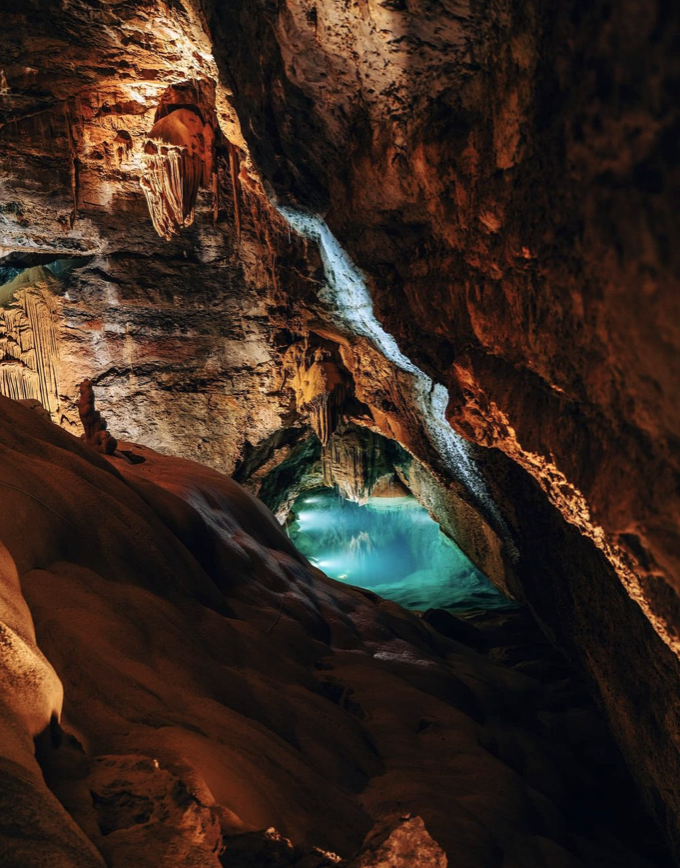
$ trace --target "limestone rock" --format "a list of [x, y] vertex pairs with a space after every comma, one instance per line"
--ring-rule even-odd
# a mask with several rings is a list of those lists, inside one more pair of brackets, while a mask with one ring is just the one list
[[383, 492], [394, 477], [394, 467], [396, 462], [404, 459], [397, 446], [374, 434], [370, 430], [351, 425], [345, 425], [335, 432], [322, 452], [321, 459], [324, 485], [330, 487], [337, 485], [344, 498], [357, 503], [365, 503], [371, 495], [375, 486], [381, 483]]
[[[415, 459], [405, 483], [494, 581], [517, 599], [527, 599], [546, 631], [567, 654], [586, 669], [648, 804], [680, 849], [680, 760], [670, 733], [678, 731], [678, 285], [676, 103], [678, 23], [664, 2], [363, 3], [148, 0], [143, 4], [5, 0], [0, 24], [0, 269], [14, 271], [59, 262], [68, 271], [59, 300], [56, 387], [47, 316], [20, 306], [6, 318], [0, 384], [10, 394], [38, 398], [74, 433], [77, 429], [76, 385], [94, 373], [111, 426], [120, 436], [230, 472], [281, 432], [313, 423], [323, 439], [345, 415], [399, 443]], [[358, 407], [340, 407], [329, 394], [301, 413], [283, 361], [289, 347], [321, 337], [335, 344]], [[24, 552], [25, 562], [62, 563], [68, 523], [79, 506], [59, 501], [60, 526], [46, 527], [37, 501], [3, 488], [7, 524], [21, 519], [12, 543], [21, 549], [29, 516], [36, 554]], [[336, 251], [336, 273], [364, 280], [368, 295], [340, 318], [328, 274], [333, 271], [312, 239], [296, 235], [269, 198], [276, 197], [324, 217]], [[333, 629], [363, 649], [343, 605], [331, 615], [274, 568], [268, 575], [301, 624], [323, 642]], [[441, 385], [438, 408], [456, 430], [458, 453], [467, 476], [443, 465], [404, 357]], [[262, 561], [278, 557], [245, 545], [221, 554], [229, 565], [249, 564], [251, 594], [267, 596], [258, 583]], [[225, 571], [200, 580], [194, 597], [222, 609], [213, 589], [229, 585]], [[347, 491], [365, 497], [367, 474], [347, 448]], [[152, 212], [168, 237], [160, 238], [150, 218], [143, 188], [144, 158], [150, 157]], [[470, 834], [485, 857], [475, 865], [499, 863], [493, 835]], [[391, 343], [392, 354], [375, 345], [364, 326], [372, 312]], [[210, 149], [191, 112], [216, 134], [209, 184], [204, 176]], [[514, 861], [552, 861], [537, 843]], [[185, 514], [169, 497], [159, 508], [168, 523]], [[168, 153], [144, 155], [155, 126]], [[148, 567], [166, 589], [168, 566], [164, 559]], [[107, 511], [92, 533], [98, 538], [125, 497]], [[179, 144], [161, 138], [182, 117]], [[12, 419], [24, 437], [38, 416]], [[22, 464], [13, 483], [28, 486], [32, 469]], [[70, 620], [43, 599], [67, 635]], [[200, 513], [231, 521], [209, 501]], [[205, 144], [204, 175], [192, 156]], [[520, 749], [500, 752], [518, 768]], [[49, 486], [30, 491], [52, 504]], [[60, 644], [48, 630], [45, 640], [57, 656]], [[80, 575], [59, 589], [69, 599]], [[442, 414], [437, 435], [451, 435]], [[275, 470], [295, 460], [291, 449]], [[275, 821], [257, 814], [256, 828]]]
[[179, 108], [157, 121], [144, 145], [143, 169], [140, 181], [156, 231], [160, 236], [169, 240], [182, 229], [190, 225], [193, 221], [199, 186], [208, 186], [212, 161], [211, 149], [214, 135], [209, 125], [203, 122], [197, 111], [187, 108]]
[[449, 863], [445, 853], [429, 834], [421, 817], [408, 815], [382, 819], [371, 832], [364, 843], [360, 854], [350, 861], [348, 868], [448, 868]]
[[95, 396], [92, 381], [86, 378], [79, 386], [80, 395], [78, 402], [79, 415], [84, 429], [84, 438], [86, 443], [97, 451], [106, 454], [113, 454], [117, 446], [117, 442], [107, 429], [107, 424], [99, 411], [95, 409]]
[[36, 267], [24, 272], [0, 288], [0, 393], [14, 399], [33, 399], [39, 401], [48, 411], [56, 416], [60, 405], [59, 375], [59, 340], [60, 306], [55, 291], [58, 282], [47, 269]]
[[180, 777], [151, 758], [140, 756], [101, 756], [96, 758], [91, 774], [85, 783], [89, 789], [102, 839], [102, 849], [113, 868], [125, 868], [133, 864], [138, 868], [174, 868], [179, 865], [189, 868], [220, 868], [219, 856], [223, 848], [221, 831], [216, 810], [202, 804]]
[[324, 448], [328, 443], [330, 438], [340, 423], [350, 392], [351, 377], [341, 364], [335, 345], [329, 341], [317, 341], [312, 344], [293, 345], [286, 355], [285, 363], [292, 367], [292, 384], [295, 394], [298, 411], [308, 416], [311, 425]]

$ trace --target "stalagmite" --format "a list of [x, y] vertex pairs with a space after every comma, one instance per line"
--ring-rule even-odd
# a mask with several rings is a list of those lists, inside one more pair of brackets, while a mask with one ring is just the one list
[[83, 439], [96, 450], [105, 454], [113, 454], [117, 446], [117, 441], [107, 429], [107, 424], [95, 407], [95, 396], [91, 379], [86, 379], [79, 386], [80, 395], [78, 401], [78, 410], [84, 430]]
[[144, 146], [143, 173], [140, 183], [145, 195], [154, 227], [159, 235], [169, 240], [182, 229], [193, 223], [199, 187], [209, 185], [212, 162], [212, 146], [213, 134], [209, 124], [204, 124], [197, 112], [186, 108], [181, 108], [156, 121]]

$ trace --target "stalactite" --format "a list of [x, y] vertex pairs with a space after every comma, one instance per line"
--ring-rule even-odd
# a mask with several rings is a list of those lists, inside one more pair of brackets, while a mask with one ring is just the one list
[[200, 174], [196, 172], [196, 158], [188, 154], [184, 148], [171, 146], [149, 140], [145, 145], [144, 173], [141, 183], [147, 202], [154, 227], [160, 236], [169, 240], [183, 228], [193, 223]]
[[49, 412], [56, 413], [59, 405], [58, 366], [59, 362], [58, 325], [59, 309], [57, 300], [47, 286], [41, 284], [14, 293], [9, 307], [0, 309], [0, 392], [6, 396], [15, 399], [38, 399]]
[[199, 188], [206, 185], [209, 179], [212, 165], [212, 129], [191, 109], [181, 108], [161, 118], [153, 127], [144, 147], [143, 172], [140, 183], [145, 195], [154, 227], [160, 236], [169, 240], [182, 229], [193, 223]]
[[344, 498], [359, 504], [366, 504], [371, 492], [370, 466], [373, 456], [367, 448], [363, 438], [354, 429], [346, 432], [336, 433], [324, 447], [322, 454], [322, 465], [324, 484], [330, 487], [337, 485]]
[[229, 150], [230, 168], [232, 183], [232, 187], [234, 206], [234, 214], [237, 240], [240, 240], [241, 234], [241, 212], [239, 192], [240, 182], [239, 178], [240, 164], [237, 148], [229, 141]]
[[368, 429], [351, 425], [343, 425], [334, 432], [323, 449], [321, 458], [323, 485], [327, 487], [337, 487], [345, 499], [360, 504], [366, 503], [369, 498], [375, 495], [384, 497], [402, 496], [407, 492], [395, 477], [394, 457], [389, 454], [389, 442], [374, 434]]
[[332, 420], [331, 416], [333, 407], [326, 391], [322, 395], [318, 396], [310, 406], [309, 413], [312, 427], [323, 446], [327, 444], [332, 432]]
[[327, 445], [331, 436], [341, 421], [345, 403], [350, 393], [350, 381], [346, 373], [340, 369], [333, 350], [330, 345], [311, 347], [304, 345], [295, 345], [289, 352], [288, 361], [292, 361], [293, 373], [292, 384], [296, 394], [296, 402], [299, 411], [307, 414], [310, 424], [323, 446]]

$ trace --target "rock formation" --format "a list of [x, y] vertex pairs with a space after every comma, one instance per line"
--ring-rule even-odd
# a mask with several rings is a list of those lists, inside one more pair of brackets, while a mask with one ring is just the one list
[[[678, 250], [675, 242], [677, 19], [661, 1], [473, 3], [151, 0], [142, 4], [5, 0], [0, 18], [0, 393], [41, 402], [63, 432], [3, 402], [1, 437], [7, 452], [2, 541], [12, 552], [7, 574], [14, 599], [18, 575], [46, 655], [65, 684], [76, 733], [95, 769], [98, 757], [141, 758], [143, 772], [161, 747], [163, 781], [181, 781], [180, 800], [150, 797], [152, 782], [132, 794], [189, 825], [200, 857], [214, 866], [213, 809], [217, 805], [222, 836], [274, 826], [295, 843], [353, 852], [378, 816], [414, 813], [455, 865], [602, 865], [619, 857], [566, 823], [575, 802], [545, 770], [550, 764], [522, 727], [530, 687], [466, 658], [461, 670], [429, 657], [436, 631], [359, 593], [338, 589], [300, 562], [270, 518], [216, 472], [232, 473], [284, 519], [299, 492], [327, 481], [359, 501], [382, 479], [405, 486], [498, 587], [529, 606], [547, 636], [588, 680], [650, 812], [680, 854], [679, 662]], [[9, 760], [3, 804], [24, 806], [17, 828], [36, 831], [36, 854], [100, 866], [104, 836], [83, 788], [74, 787], [76, 827], [47, 791], [29, 754], [32, 731], [10, 702], [7, 729], [21, 742]], [[138, 466], [92, 454], [66, 433], [79, 434], [77, 386], [91, 375], [115, 434], [150, 447]], [[33, 648], [25, 606], [19, 603], [41, 725], [49, 735], [55, 682]], [[426, 710], [389, 731], [388, 681], [407, 706]], [[87, 392], [82, 403], [90, 439], [113, 449]], [[102, 627], [94, 655], [72, 618]], [[431, 808], [461, 782], [479, 781], [452, 806]], [[428, 793], [409, 790], [414, 748]], [[272, 761], [267, 767], [239, 752], [247, 739]], [[459, 759], [441, 784], [441, 744]], [[511, 719], [493, 733], [500, 694]], [[305, 820], [323, 800], [334, 820]], [[73, 526], [91, 528], [86, 558]], [[403, 788], [405, 804], [386, 804], [391, 785]], [[488, 716], [480, 723], [464, 675]], [[126, 671], [105, 675], [124, 650]], [[544, 707], [526, 726], [543, 733]], [[247, 668], [222, 670], [230, 654]], [[192, 666], [172, 656], [179, 642]], [[158, 653], [163, 679], [147, 664]], [[296, 697], [277, 704], [284, 684]], [[22, 548], [30, 525], [33, 550]]]
[[187, 108], [178, 109], [160, 118], [154, 125], [144, 146], [143, 168], [140, 183], [144, 192], [154, 226], [160, 236], [169, 240], [183, 228], [193, 223], [199, 187], [208, 187], [211, 183], [213, 133], [209, 124], [203, 122], [197, 111]]
[[99, 452], [110, 455], [116, 451], [117, 441], [107, 429], [107, 423], [102, 417], [100, 412], [95, 409], [95, 396], [92, 382], [89, 378], [80, 383], [79, 390], [78, 409], [81, 422], [84, 429], [83, 438], [87, 444]]
[[444, 852], [429, 835], [421, 818], [408, 816], [402, 817], [398, 816], [384, 819], [380, 825], [371, 832], [364, 845], [364, 852], [351, 862], [351, 868], [448, 868], [449, 862]]
[[394, 463], [404, 459], [390, 442], [366, 429], [351, 425], [344, 426], [335, 432], [322, 452], [321, 459], [323, 485], [327, 487], [336, 486], [346, 499], [358, 503], [365, 503], [372, 494], [380, 481], [386, 484], [388, 480], [394, 477]]
[[[434, 630], [427, 622], [366, 592], [333, 582], [304, 563], [267, 509], [232, 480], [204, 466], [129, 445], [147, 460], [137, 464], [99, 455], [38, 413], [0, 397], [3, 523], [3, 674], [0, 851], [6, 864], [23, 868], [127, 866], [229, 866], [229, 851], [251, 853], [266, 844], [260, 830], [276, 828], [265, 840], [290, 839], [298, 868], [332, 861], [318, 851], [371, 865], [368, 853], [407, 853], [415, 844], [434, 859], [467, 868], [504, 864], [647, 868], [665, 863], [656, 832], [648, 827], [610, 738], [582, 683], [533, 647], [531, 617], [525, 614], [512, 632], [494, 620], [476, 624], [488, 636], [486, 656]], [[386, 836], [376, 831], [363, 855], [362, 839], [396, 813], [419, 817]], [[257, 832], [250, 841], [233, 838]]]
[[55, 293], [58, 282], [45, 268], [37, 267], [24, 272], [0, 288], [0, 377], [0, 393], [17, 400], [32, 399], [39, 400], [49, 412], [57, 414], [60, 403], [58, 375], [59, 367], [59, 346], [58, 339], [60, 316], [59, 306]]
[[310, 345], [293, 345], [288, 352], [285, 361], [292, 369], [292, 381], [298, 412], [309, 417], [309, 423], [323, 446], [325, 447], [341, 421], [342, 411], [346, 412], [352, 379], [348, 372], [344, 370], [339, 355], [337, 346], [330, 341], [317, 341]]

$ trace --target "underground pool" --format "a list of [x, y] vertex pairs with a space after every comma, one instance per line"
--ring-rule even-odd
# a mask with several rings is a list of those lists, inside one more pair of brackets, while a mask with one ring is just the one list
[[368, 589], [409, 609], [420, 610], [436, 607], [457, 610], [507, 608], [513, 606], [471, 562], [455, 543], [446, 536], [424, 508], [412, 496], [394, 497], [371, 497], [364, 506], [344, 499], [336, 489], [317, 489], [305, 493], [293, 504], [293, 519], [288, 528], [289, 535], [296, 546], [311, 562], [332, 578]]

